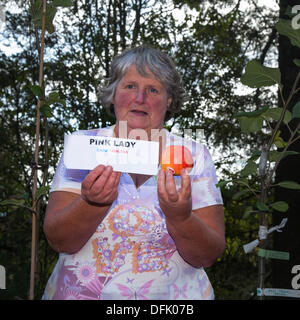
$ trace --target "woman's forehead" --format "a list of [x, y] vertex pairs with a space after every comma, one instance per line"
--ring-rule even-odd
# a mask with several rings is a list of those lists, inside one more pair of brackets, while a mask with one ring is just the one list
[[133, 80], [131, 81], [137, 80], [135, 81], [142, 79], [140, 78], [146, 79], [152, 82], [154, 82], [162, 86], [164, 86], [163, 85], [159, 79], [158, 80], [148, 67], [143, 68], [145, 72], [142, 73], [137, 69], [135, 64], [132, 64], [127, 70], [121, 80], [122, 81]]

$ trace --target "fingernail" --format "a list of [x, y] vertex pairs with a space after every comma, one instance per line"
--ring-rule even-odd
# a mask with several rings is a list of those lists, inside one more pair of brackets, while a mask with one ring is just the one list
[[176, 172], [175, 171], [173, 168], [169, 167], [167, 169], [167, 173], [168, 175], [172, 175]]

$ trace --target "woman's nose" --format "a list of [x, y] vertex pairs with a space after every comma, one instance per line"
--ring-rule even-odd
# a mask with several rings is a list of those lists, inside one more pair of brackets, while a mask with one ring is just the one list
[[136, 97], [136, 103], [143, 104], [145, 100], [145, 96], [146, 96], [145, 90], [141, 89], [140, 88], [137, 92]]

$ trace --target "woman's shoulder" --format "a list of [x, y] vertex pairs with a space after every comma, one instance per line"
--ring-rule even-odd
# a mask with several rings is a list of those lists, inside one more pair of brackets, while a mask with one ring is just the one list
[[204, 141], [203, 143], [203, 138], [200, 134], [196, 134], [196, 139], [192, 137], [192, 132], [188, 131], [189, 132], [184, 132], [184, 135], [182, 136], [178, 134], [165, 130], [167, 139], [167, 145], [170, 144], [187, 146], [189, 148], [195, 148], [197, 145], [197, 148], [201, 148], [201, 150], [208, 149]]

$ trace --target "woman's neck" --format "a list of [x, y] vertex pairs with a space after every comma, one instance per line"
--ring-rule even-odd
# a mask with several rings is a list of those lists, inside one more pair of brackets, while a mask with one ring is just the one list
[[113, 129], [114, 133], [114, 137], [126, 139], [142, 140], [147, 141], [156, 141], [165, 145], [166, 135], [166, 130], [161, 127], [162, 128], [155, 128], [147, 129], [135, 128], [133, 129], [128, 127], [126, 121], [120, 121], [120, 123], [117, 122]]
[[128, 128], [127, 124], [125, 121], [121, 121], [116, 123], [113, 130], [114, 134], [114, 137], [126, 139], [142, 140], [149, 141], [154, 141], [159, 142], [159, 163], [161, 159], [162, 150], [164, 149], [167, 142], [166, 140], [167, 138], [166, 130], [163, 128], [154, 128], [149, 130], [139, 129], [134, 129]]

